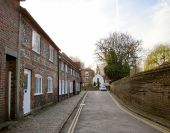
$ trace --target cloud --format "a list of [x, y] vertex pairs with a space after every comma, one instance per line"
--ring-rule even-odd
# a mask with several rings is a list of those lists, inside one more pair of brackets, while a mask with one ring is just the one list
[[160, 42], [170, 42], [170, 36], [169, 38], [170, 32], [170, 27], [169, 29], [170, 19], [170, 1], [166, 0], [153, 0], [155, 1], [150, 0], [150, 4], [149, 1], [135, 1], [131, 2], [123, 0], [122, 1], [124, 1], [121, 3], [120, 12], [120, 22], [121, 22], [120, 26], [120, 30], [123, 32], [127, 32], [131, 34], [136, 38], [142, 40], [143, 42], [143, 47], [146, 49], [152, 49], [154, 45]]
[[159, 1], [157, 5], [153, 7], [153, 10], [154, 12], [151, 18], [151, 22], [150, 27], [146, 33], [145, 39], [144, 40], [145, 46], [147, 46], [159, 43], [163, 42], [168, 43], [170, 42], [170, 36], [169, 38], [170, 32], [170, 27], [169, 29], [170, 19], [170, 1], [168, 4], [168, 1], [162, 0], [160, 1]]
[[56, 0], [43, 1], [37, 0], [33, 1], [31, 0], [27, 0], [23, 6], [25, 6], [35, 19], [50, 36], [63, 51], [70, 56], [77, 56], [85, 62], [86, 66], [90, 65], [95, 63], [94, 54], [95, 44], [97, 40], [101, 38], [106, 36], [113, 28], [114, 21], [112, 19], [113, 14], [107, 6], [113, 0]]
[[136, 38], [143, 40], [145, 48], [152, 48], [154, 44], [161, 41], [164, 42], [169, 41], [170, 29], [168, 24], [170, 24], [170, 4], [169, 0], [134, 0], [136, 1], [128, 0], [118, 0], [119, 4], [119, 20], [117, 21], [116, 14], [115, 4], [116, 0], [42, 0], [26, 0], [22, 5], [28, 9], [28, 10], [35, 19], [50, 36], [63, 51], [67, 54], [71, 56], [77, 56], [85, 62], [86, 66], [93, 64], [95, 64], [94, 52], [95, 46], [96, 41], [100, 39], [108, 36], [110, 32], [114, 32], [116, 29], [116, 21], [119, 22], [119, 30], [123, 32], [127, 32], [131, 34]]

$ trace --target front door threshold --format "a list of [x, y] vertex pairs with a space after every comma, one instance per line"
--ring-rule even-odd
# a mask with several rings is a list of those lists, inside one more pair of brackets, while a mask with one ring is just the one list
[[5, 121], [7, 122], [0, 123], [0, 131], [3, 130], [8, 129], [12, 129], [10, 128], [18, 122], [16, 121]]

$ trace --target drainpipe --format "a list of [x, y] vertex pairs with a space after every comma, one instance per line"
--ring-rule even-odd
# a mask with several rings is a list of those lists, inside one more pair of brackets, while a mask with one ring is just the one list
[[9, 71], [8, 76], [8, 120], [11, 120], [11, 71]]
[[16, 109], [17, 119], [19, 119], [21, 115], [19, 112], [19, 104], [20, 106], [19, 102], [20, 98], [19, 100], [20, 85], [20, 54], [21, 40], [21, 18], [20, 9], [19, 11], [19, 32], [18, 45], [17, 60], [17, 73], [16, 74], [17, 78], [16, 76], [17, 82], [17, 89], [16, 94], [17, 92], [16, 97]]

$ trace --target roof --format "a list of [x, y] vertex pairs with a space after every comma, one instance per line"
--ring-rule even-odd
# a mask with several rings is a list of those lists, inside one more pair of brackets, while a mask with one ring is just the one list
[[90, 71], [94, 72], [94, 70], [90, 68], [85, 68], [81, 70], [84, 71]]
[[60, 54], [61, 58], [59, 59], [64, 59], [67, 63], [71, 65], [75, 68], [79, 70], [81, 68], [77, 65], [78, 64], [74, 62], [63, 52], [61, 53]]
[[20, 12], [23, 18], [24, 16], [25, 20], [26, 18], [28, 22], [29, 21], [33, 27], [37, 30], [39, 30], [37, 32], [44, 36], [46, 39], [47, 37], [47, 39], [50, 43], [55, 49], [60, 50], [60, 49], [49, 36], [41, 27], [35, 20], [28, 11], [24, 8], [20, 6]]

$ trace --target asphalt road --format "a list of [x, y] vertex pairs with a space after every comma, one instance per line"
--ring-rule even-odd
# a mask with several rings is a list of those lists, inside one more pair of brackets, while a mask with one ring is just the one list
[[85, 102], [85, 105], [84, 105], [74, 130], [74, 133], [159, 133], [161, 132], [151, 127], [136, 119], [119, 109], [119, 108], [113, 101], [109, 95], [108, 92], [94, 91], [90, 91], [92, 92], [88, 92]]

